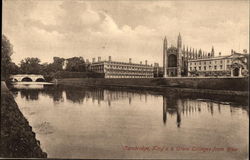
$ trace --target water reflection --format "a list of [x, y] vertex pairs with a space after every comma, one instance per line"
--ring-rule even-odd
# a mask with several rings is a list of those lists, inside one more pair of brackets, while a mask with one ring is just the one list
[[[217, 108], [218, 113], [221, 114], [221, 106], [223, 103], [218, 102], [214, 102], [207, 100], [187, 99], [182, 99], [176, 98], [172, 96], [163, 96], [163, 122], [166, 126], [168, 114], [169, 115], [176, 115], [176, 121], [177, 127], [180, 127], [181, 125], [181, 119], [182, 115], [187, 115], [185, 116], [195, 113], [202, 113], [201, 105], [202, 107], [203, 105], [203, 109], [207, 108], [207, 112], [211, 114], [211, 116], [213, 116], [215, 108]], [[240, 105], [237, 105], [232, 103], [226, 103], [230, 109], [231, 115], [232, 115], [237, 111], [233, 108], [242, 108], [247, 111], [248, 117], [249, 115], [249, 108], [246, 106], [238, 104]]]
[[[84, 88], [84, 89], [61, 86], [52, 86], [42, 85], [42, 87], [38, 86], [36, 89], [37, 84], [36, 86], [31, 86], [32, 89], [28, 89], [30, 86], [22, 87], [15, 87], [12, 92], [17, 95], [17, 91], [20, 91], [21, 97], [26, 99], [28, 101], [38, 100], [40, 94], [47, 95], [52, 98], [54, 103], [64, 102], [64, 98], [74, 103], [82, 104], [85, 101], [91, 99], [94, 104], [96, 102], [100, 105], [102, 101], [107, 103], [109, 107], [112, 106], [112, 102], [127, 99], [128, 101], [128, 105], [132, 105], [134, 97], [139, 97], [140, 101], [144, 100], [145, 103], [147, 103], [147, 98], [148, 94], [147, 92], [119, 90], [109, 90], [98, 88]], [[194, 113], [202, 113], [201, 104], [204, 110], [206, 107], [208, 112], [213, 116], [214, 112], [214, 108], [217, 106], [218, 113], [221, 114], [221, 104], [226, 102], [215, 102], [208, 100], [200, 99], [189, 97], [180, 97], [174, 94], [166, 95], [162, 96], [163, 98], [163, 124], [166, 125], [168, 116], [176, 116], [176, 123], [177, 127], [181, 127], [182, 121], [182, 116], [185, 115], [187, 116]], [[246, 110], [249, 116], [249, 110], [246, 106], [238, 104], [229, 104], [231, 115], [233, 115], [234, 113], [233, 107], [242, 107]], [[65, 96], [62, 94], [65, 93]]]
[[[223, 146], [225, 141], [229, 144], [235, 144], [239, 143], [241, 150], [245, 145], [247, 135], [248, 117], [249, 114], [247, 105], [224, 99], [208, 99], [199, 95], [185, 96], [167, 92], [165, 96], [158, 93], [134, 90], [118, 89], [86, 88], [59, 86], [50, 86], [44, 85], [42, 89], [41, 87], [31, 89], [25, 88], [13, 88], [12, 90], [19, 108], [28, 120], [36, 133], [37, 138], [41, 141], [42, 146], [48, 154], [50, 158], [87, 158], [95, 156], [95, 158], [105, 157], [111, 159], [110, 155], [117, 155], [115, 159], [127, 155], [133, 157], [132, 152], [125, 152], [119, 148], [122, 144], [130, 146], [135, 144], [146, 145], [183, 146], [187, 144], [194, 144], [198, 146], [202, 146], [208, 142], [212, 146]], [[169, 152], [164, 154], [160, 154], [156, 157], [161, 158], [165, 157]], [[141, 157], [143, 157], [142, 152], [135, 152]], [[97, 157], [95, 153], [99, 153]]]

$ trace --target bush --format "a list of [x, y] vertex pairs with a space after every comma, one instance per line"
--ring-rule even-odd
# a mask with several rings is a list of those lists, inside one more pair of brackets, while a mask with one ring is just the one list
[[44, 75], [44, 77], [45, 79], [50, 81], [55, 78], [59, 79], [68, 78], [103, 78], [104, 76], [104, 74], [103, 73], [89, 72], [78, 72], [62, 71], [58, 71], [58, 72], [48, 75]]

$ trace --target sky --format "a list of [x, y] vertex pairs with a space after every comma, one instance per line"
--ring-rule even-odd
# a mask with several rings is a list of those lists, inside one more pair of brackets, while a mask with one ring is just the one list
[[69, 58], [75, 56], [81, 56], [85, 59], [92, 61], [92, 58], [102, 57], [102, 60], [107, 59], [110, 55], [114, 61], [127, 61], [132, 57], [132, 62], [137, 63], [148, 61], [149, 64], [158, 63], [162, 66], [162, 56], [163, 40], [166, 35], [168, 42], [168, 46], [176, 46], [178, 33], [181, 33], [183, 45], [197, 49], [201, 49], [206, 52], [210, 52], [213, 45], [216, 53], [221, 52], [223, 56], [230, 54], [231, 48], [241, 53], [243, 49], [249, 50], [249, 0], [238, 1], [226, 0], [217, 1], [209, 0], [201, 0], [189, 1], [181, 0], [177, 1], [159, 0], [136, 0], [132, 1], [128, 0], [95, 0], [91, 1], [75, 0], [3, 0], [3, 32], [13, 45], [14, 53], [11, 58], [18, 65], [22, 59], [29, 57], [38, 57], [43, 62], [52, 62], [54, 56]]

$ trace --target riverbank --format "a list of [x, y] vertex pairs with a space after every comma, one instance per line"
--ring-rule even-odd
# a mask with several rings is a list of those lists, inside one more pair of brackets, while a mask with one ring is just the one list
[[40, 149], [40, 142], [36, 139], [36, 135], [32, 130], [32, 128], [27, 120], [23, 115], [19, 109], [14, 99], [14, 98], [6, 86], [4, 82], [1, 82], [1, 143], [1, 157], [10, 158], [46, 158], [47, 154]]
[[215, 95], [231, 95], [248, 97], [248, 78], [169, 78], [165, 79], [161, 78], [147, 79], [115, 79], [93, 78], [71, 78], [67, 79], [58, 79], [57, 83], [59, 84], [77, 86], [87, 86], [106, 87], [110, 88], [119, 87], [135, 89], [141, 89], [153, 91], [166, 92], [173, 91], [183, 93], [195, 93]]

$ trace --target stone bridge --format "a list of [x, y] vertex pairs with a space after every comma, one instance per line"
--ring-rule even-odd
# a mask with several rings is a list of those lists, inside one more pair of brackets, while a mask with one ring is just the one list
[[11, 75], [10, 77], [11, 81], [16, 82], [45, 82], [45, 80], [43, 76], [42, 75], [28, 74], [19, 74], [15, 75]]

